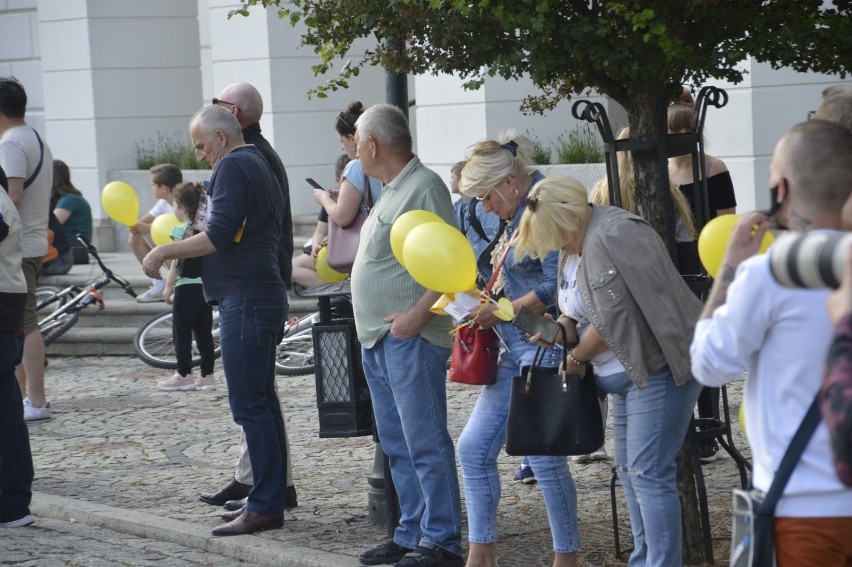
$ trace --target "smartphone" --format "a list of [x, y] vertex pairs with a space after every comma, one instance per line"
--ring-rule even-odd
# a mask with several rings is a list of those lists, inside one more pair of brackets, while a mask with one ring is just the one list
[[327, 190], [323, 187], [313, 179], [311, 178], [306, 178], [306, 182], [313, 187], [317, 189], [323, 190]]
[[554, 321], [548, 319], [523, 305], [517, 312], [513, 320], [513, 325], [521, 329], [530, 335], [540, 333], [541, 339], [545, 342], [553, 344], [560, 329], [559, 324]]

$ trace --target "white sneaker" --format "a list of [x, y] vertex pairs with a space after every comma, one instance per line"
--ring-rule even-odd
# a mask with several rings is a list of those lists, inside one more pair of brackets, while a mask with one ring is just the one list
[[0, 528], [17, 528], [27, 526], [33, 524], [35, 520], [33, 516], [29, 514], [25, 516], [16, 520], [11, 521], [7, 522], [0, 522]]
[[598, 461], [602, 461], [607, 460], [610, 458], [605, 449], [605, 447], [602, 447], [590, 454], [573, 456], [572, 459], [573, 462], [584, 464], [593, 462]]
[[176, 372], [172, 378], [164, 381], [158, 382], [158, 388], [167, 391], [191, 391], [196, 389], [195, 382], [191, 374], [183, 376]]
[[150, 287], [147, 291], [136, 297], [136, 301], [142, 303], [148, 303], [155, 302], [164, 301], [163, 293], [164, 289], [163, 287]]
[[212, 374], [204, 376], [195, 379], [194, 384], [197, 390], [198, 389], [207, 391], [216, 389], [216, 384], [214, 378]]
[[24, 421], [43, 421], [52, 419], [52, 413], [48, 402], [43, 408], [38, 408], [34, 407], [28, 397], [25, 397], [23, 401], [24, 409]]

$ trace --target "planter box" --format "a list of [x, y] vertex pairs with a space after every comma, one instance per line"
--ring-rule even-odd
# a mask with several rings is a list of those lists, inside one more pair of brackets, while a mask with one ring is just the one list
[[[129, 184], [136, 191], [139, 201], [139, 218], [143, 217], [153, 206], [155, 201], [151, 187], [150, 173], [146, 170], [112, 170], [107, 172], [107, 182], [116, 181], [122, 181]], [[125, 225], [118, 223], [107, 217], [103, 219], [95, 219], [94, 224], [95, 242], [99, 250], [105, 252], [115, 252], [130, 251], [127, 242], [129, 233]], [[184, 181], [190, 181], [201, 182], [209, 180], [212, 175], [212, 170], [182, 170]]]
[[604, 163], [596, 164], [567, 164], [545, 165], [537, 166], [538, 170], [547, 177], [560, 176], [572, 177], [580, 181], [586, 188], [590, 192], [593, 186], [601, 179], [606, 178], [606, 168]]

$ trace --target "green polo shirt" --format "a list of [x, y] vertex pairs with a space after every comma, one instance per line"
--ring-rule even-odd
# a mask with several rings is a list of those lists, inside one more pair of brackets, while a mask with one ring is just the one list
[[[381, 197], [370, 213], [362, 228], [359, 247], [351, 273], [351, 288], [358, 339], [365, 348], [372, 348], [388, 331], [391, 325], [383, 320], [391, 313], [408, 311], [427, 290], [415, 281], [393, 255], [390, 243], [390, 233], [393, 223], [400, 215], [413, 210], [426, 210], [436, 214], [449, 224], [454, 225], [452, 202], [449, 191], [439, 175], [424, 166], [415, 156], [391, 183], [384, 185]], [[432, 344], [448, 348], [452, 345], [451, 329], [453, 320], [447, 316], [434, 316], [421, 331], [421, 336]]]

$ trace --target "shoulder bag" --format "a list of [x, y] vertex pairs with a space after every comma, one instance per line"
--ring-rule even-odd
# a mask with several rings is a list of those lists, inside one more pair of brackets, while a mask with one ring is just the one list
[[[493, 385], [496, 380], [496, 373], [500, 347], [500, 341], [494, 329], [482, 329], [474, 320], [458, 329], [454, 335], [448, 379], [452, 382], [474, 385]], [[507, 245], [484, 290], [484, 295], [488, 298], [499, 272], [503, 266], [507, 254], [510, 247]]]
[[[597, 388], [591, 367], [587, 367], [585, 376], [570, 374], [555, 367], [539, 367], [544, 356], [544, 349], [539, 347], [532, 365], [523, 368], [520, 376], [513, 377], [512, 381], [506, 435], [506, 453], [513, 456], [538, 455], [564, 456], [589, 454], [601, 447], [604, 441], [604, 426], [598, 402]], [[563, 363], [562, 368], [566, 368], [568, 347], [564, 327], [562, 331]]]
[[347, 273], [351, 271], [359, 245], [361, 229], [368, 216], [369, 212], [373, 206], [369, 176], [364, 174], [364, 191], [359, 209], [354, 219], [349, 225], [342, 227], [330, 218], [328, 220], [328, 249], [327, 262], [330, 267], [338, 272]]
[[755, 489], [749, 490], [737, 489], [733, 491], [733, 519], [730, 563], [730, 567], [772, 567], [776, 564], [774, 534], [774, 512], [786, 485], [820, 421], [819, 404], [819, 394], [817, 394], [806, 415], [792, 439], [774, 476], [773, 481], [767, 493], [763, 493]]

